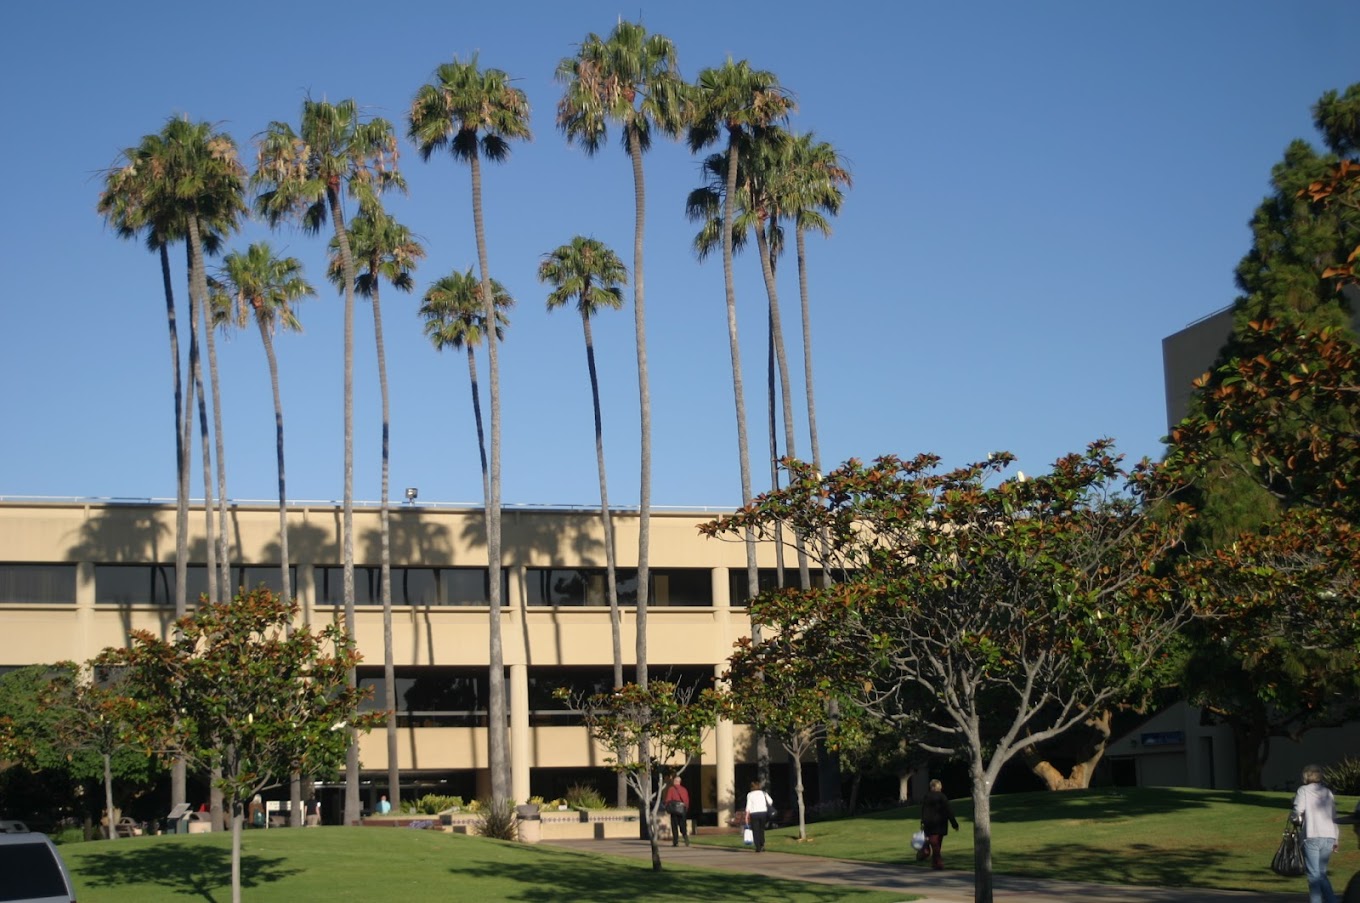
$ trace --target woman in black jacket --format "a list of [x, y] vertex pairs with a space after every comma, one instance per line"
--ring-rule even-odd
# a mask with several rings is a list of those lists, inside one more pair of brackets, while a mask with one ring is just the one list
[[918, 861], [930, 856], [933, 869], [943, 869], [941, 850], [942, 839], [947, 834], [950, 824], [955, 830], [959, 830], [959, 825], [951, 809], [948, 798], [942, 793], [942, 783], [938, 780], [931, 780], [928, 791], [922, 800], [921, 815], [921, 826], [926, 836], [926, 844], [918, 853]]

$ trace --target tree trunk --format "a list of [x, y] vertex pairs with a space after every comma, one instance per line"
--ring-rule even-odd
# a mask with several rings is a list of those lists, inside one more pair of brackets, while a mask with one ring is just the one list
[[974, 763], [972, 795], [974, 809], [973, 822], [975, 903], [992, 903], [994, 886], [991, 851], [990, 812], [990, 782], [982, 773], [979, 766]]
[[1036, 747], [1032, 745], [1025, 748], [1022, 753], [1032, 772], [1042, 780], [1049, 791], [1059, 791], [1089, 788], [1092, 776], [1105, 751], [1111, 735], [1111, 710], [1105, 710], [1092, 716], [1083, 722], [1095, 732], [1091, 750], [1086, 759], [1075, 764], [1068, 775], [1063, 775], [1060, 770], [1042, 756]]
[[[192, 241], [187, 244], [190, 294], [190, 377], [193, 387], [190, 394], [190, 404], [197, 403], [204, 487], [204, 499], [207, 590], [209, 604], [215, 604], [218, 600], [217, 567], [213, 520], [213, 497], [209, 427], [202, 373], [199, 334], [203, 317], [201, 313], [207, 302], [198, 289], [194, 274], [201, 264], [195, 262], [194, 245]], [[185, 416], [192, 421], [193, 411], [188, 411]]]
[[285, 472], [284, 424], [277, 361], [268, 327], [264, 321], [257, 319], [268, 364], [275, 415], [277, 480], [279, 504], [279, 526], [281, 570], [281, 596], [291, 602], [292, 594], [288, 537], [288, 513]]
[[[343, 588], [346, 633], [357, 642], [355, 600], [353, 514], [353, 377], [354, 293], [355, 269], [338, 192], [334, 187], [327, 187], [327, 200], [341, 259], [344, 282], [343, 370], [344, 446], [342, 538]], [[361, 816], [357, 730], [347, 729], [346, 782], [343, 819], [346, 826], [357, 823]], [[350, 668], [347, 683], [350, 688], [357, 686], [357, 669]]]
[[645, 325], [644, 257], [645, 191], [641, 146], [634, 131], [630, 130], [625, 133], [633, 173], [635, 204], [634, 259], [635, 340], [639, 390], [640, 422], [640, 474], [639, 537], [637, 575], [638, 582], [636, 612], [636, 684], [645, 689], [648, 685], [647, 618], [649, 599], [649, 566], [651, 483], [651, 413]]
[[231, 897], [232, 903], [241, 903], [241, 849], [243, 820], [242, 807], [239, 801], [233, 800], [231, 804], [231, 829], [232, 833], [231, 848]]
[[386, 736], [388, 760], [388, 797], [399, 810], [401, 801], [393, 637], [390, 548], [390, 408], [379, 292], [378, 266], [376, 261], [369, 266], [372, 283], [371, 305], [373, 314], [382, 415], [380, 533], [381, 599], [383, 615], [383, 632], [385, 704], [387, 712]]
[[1263, 790], [1262, 771], [1269, 754], [1271, 737], [1269, 728], [1262, 719], [1249, 717], [1230, 717], [1226, 719], [1231, 729], [1236, 750], [1236, 761], [1238, 790]]
[[[166, 303], [174, 379], [174, 416], [176, 439], [176, 513], [174, 602], [176, 623], [187, 614], [188, 516], [190, 467], [189, 454], [190, 433], [188, 427], [189, 420], [185, 404], [180, 361], [176, 313], [168, 245], [161, 243], [159, 252]], [[187, 795], [186, 768], [184, 759], [175, 759], [171, 771], [171, 807], [185, 804]]]
[[490, 276], [482, 210], [482, 192], [479, 155], [474, 151], [469, 158], [472, 180], [473, 214], [484, 308], [487, 326], [490, 409], [490, 443], [488, 493], [485, 506], [490, 586], [490, 655], [488, 691], [488, 759], [491, 775], [493, 803], [503, 805], [509, 800], [510, 784], [507, 735], [503, 644], [501, 619], [502, 611], [501, 513], [500, 508], [501, 480], [501, 431], [498, 344], [496, 337], [496, 311]]
[[486, 445], [480, 399], [479, 385], [473, 346], [469, 343], [467, 347], [467, 356], [472, 402], [480, 461], [484, 495], [484, 499], [489, 497], [489, 476]]
[[[735, 140], [728, 140], [728, 165], [723, 214], [723, 260], [727, 321], [732, 368], [739, 457], [740, 480], [743, 506], [750, 505], [752, 498], [749, 447], [738, 334], [733, 266], [733, 226], [737, 170], [739, 153]], [[748, 600], [758, 593], [759, 587], [755, 537], [751, 529], [744, 530], [744, 542], [748, 588]], [[758, 736], [756, 743], [758, 778], [768, 786], [769, 776], [769, 759], [768, 740], [763, 736]], [[752, 639], [756, 644], [762, 640], [759, 626], [752, 625]]]
[[113, 791], [111, 761], [111, 756], [108, 752], [101, 755], [102, 760], [105, 803], [105, 810], [107, 817], [107, 839], [114, 841], [117, 837], [115, 812], [113, 802]]

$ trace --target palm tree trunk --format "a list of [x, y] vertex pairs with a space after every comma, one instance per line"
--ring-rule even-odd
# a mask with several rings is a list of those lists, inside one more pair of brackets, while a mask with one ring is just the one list
[[378, 282], [378, 266], [375, 262], [369, 269], [373, 278], [371, 302], [374, 324], [382, 413], [380, 549], [381, 577], [381, 595], [383, 614], [385, 706], [387, 710], [386, 734], [388, 758], [388, 796], [400, 812], [400, 774], [398, 756], [397, 704], [396, 699], [393, 636], [390, 554], [390, 406]]
[[281, 574], [281, 595], [287, 602], [292, 600], [290, 564], [287, 496], [286, 492], [284, 426], [280, 387], [276, 357], [268, 327], [264, 321], [257, 319], [269, 369], [276, 424], [276, 453], [279, 508], [279, 523]]
[[[767, 346], [767, 404], [768, 420], [769, 460], [772, 490], [778, 490], [780, 481], [779, 476], [778, 424], [776, 394], [777, 390], [775, 343], [775, 334], [772, 314], [767, 316], [768, 337]], [[774, 526], [774, 548], [776, 567], [776, 585], [782, 589], [785, 585], [785, 571], [782, 524], [776, 522]]]
[[509, 799], [510, 790], [502, 629], [501, 544], [501, 437], [498, 344], [496, 334], [496, 313], [490, 275], [484, 229], [479, 155], [474, 150], [469, 159], [471, 170], [474, 226], [487, 328], [490, 410], [490, 456], [485, 509], [488, 554], [490, 658], [488, 688], [488, 762], [490, 768], [493, 804], [502, 805]]
[[469, 343], [467, 347], [467, 358], [469, 373], [471, 395], [480, 461], [484, 495], [484, 499], [489, 497], [489, 477], [486, 446], [481, 408], [478, 376], [475, 361], [474, 347]]
[[651, 484], [651, 412], [645, 324], [644, 245], [645, 213], [645, 188], [641, 147], [633, 130], [629, 130], [626, 134], [633, 173], [635, 202], [634, 259], [635, 336], [639, 388], [641, 461], [640, 466], [639, 541], [637, 572], [636, 633], [636, 684], [644, 690], [648, 685], [647, 618], [649, 595], [649, 567]]
[[[752, 499], [749, 451], [737, 325], [735, 292], [733, 270], [733, 225], [739, 152], [735, 141], [729, 141], [726, 189], [724, 194], [723, 231], [722, 245], [727, 317], [736, 413], [742, 505], [748, 506]], [[747, 528], [744, 533], [749, 598], [754, 598], [759, 588], [755, 538], [751, 529]], [[761, 735], [757, 740], [757, 756], [758, 778], [768, 784], [769, 766], [768, 742]], [[757, 625], [752, 625], [752, 640], [758, 644], [761, 640], [761, 631]]]
[[[213, 522], [213, 499], [210, 440], [198, 336], [200, 328], [201, 311], [205, 301], [195, 287], [193, 254], [190, 246], [189, 252], [191, 324], [190, 347], [190, 379], [193, 385], [188, 403], [197, 403], [204, 488], [205, 540], [208, 602], [214, 605], [218, 600], [218, 585], [215, 577], [217, 569]], [[185, 415], [192, 421], [193, 413], [191, 409]]]
[[227, 511], [225, 445], [222, 424], [222, 409], [215, 343], [215, 332], [210, 305], [206, 303], [202, 306], [208, 361], [209, 383], [211, 392], [216, 476], [217, 480], [218, 552], [218, 562], [220, 586], [220, 597], [226, 602], [234, 596], [230, 572], [230, 550]]
[[[785, 439], [785, 455], [796, 457], [796, 445], [791, 384], [782, 327], [782, 322], [772, 252], [764, 231], [757, 228], [757, 241], [763, 278], [765, 283], [769, 302], [769, 325], [773, 354], [778, 366]], [[801, 535], [794, 535], [799, 570], [800, 588], [805, 590], [811, 587], [808, 561]]]
[[[174, 604], [177, 623], [187, 612], [189, 461], [188, 451], [189, 441], [184, 411], [183, 386], [173, 285], [168, 246], [164, 241], [159, 246], [159, 253], [166, 303], [174, 385], [174, 419], [176, 443], [176, 508]], [[172, 766], [171, 781], [172, 807], [186, 803], [187, 794], [185, 762], [177, 758]]]
[[[617, 587], [616, 559], [612, 517], [608, 499], [605, 457], [602, 433], [602, 416], [599, 398], [598, 379], [589, 314], [582, 311], [582, 320], [587, 362], [591, 388], [595, 432], [594, 436], [600, 491], [601, 507], [606, 559], [606, 582], [607, 598], [610, 609], [611, 637], [614, 668], [614, 686], [622, 687], [624, 683], [621, 644], [621, 617]], [[616, 806], [624, 809], [627, 800], [625, 783], [622, 794], [618, 794], [616, 785]], [[617, 777], [626, 778], [622, 772]]]
[[[354, 320], [354, 265], [338, 191], [335, 186], [328, 186], [327, 198], [342, 263], [344, 283], [343, 372], [344, 441], [342, 537], [343, 587], [346, 632], [352, 639], [356, 638], [353, 517], [353, 346]], [[346, 787], [344, 801], [344, 825], [356, 824], [361, 816], [357, 730], [349, 727], [346, 761]], [[350, 668], [346, 684], [351, 688], [357, 687], [357, 668]]]

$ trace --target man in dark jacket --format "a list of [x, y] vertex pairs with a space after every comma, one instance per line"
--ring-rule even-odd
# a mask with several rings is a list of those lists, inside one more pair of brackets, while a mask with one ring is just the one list
[[926, 836], [926, 844], [918, 853], [918, 861], [930, 856], [933, 870], [943, 869], [941, 850], [942, 838], [947, 835], [950, 824], [955, 830], [959, 830], [959, 825], [951, 809], [948, 798], [942, 793], [942, 783], [938, 780], [931, 780], [928, 791], [923, 798], [921, 810], [921, 826]]

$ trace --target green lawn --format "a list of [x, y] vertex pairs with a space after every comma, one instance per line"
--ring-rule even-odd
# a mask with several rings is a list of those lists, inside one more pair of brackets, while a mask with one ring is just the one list
[[[723, 872], [686, 869], [668, 863], [660, 874], [652, 873], [648, 863], [421, 830], [317, 828], [247, 832], [243, 840], [243, 898], [254, 903], [310, 901], [381, 903], [388, 901], [502, 901], [587, 900], [614, 903], [641, 901], [771, 901], [886, 903], [903, 899], [901, 894], [858, 891]], [[81, 903], [221, 903], [230, 899], [230, 836], [224, 833], [150, 837], [62, 845], [61, 852], [73, 874]]]
[[[1004, 795], [992, 799], [993, 864], [995, 873], [1099, 882], [1303, 893], [1303, 879], [1282, 879], [1267, 868], [1278, 843], [1293, 794], [1277, 792], [1238, 792], [1155, 788]], [[771, 831], [768, 850], [917, 866], [908, 841], [919, 822], [919, 809], [911, 807], [859, 818], [809, 825], [809, 842], [798, 844], [796, 827]], [[952, 801], [963, 830], [950, 833], [943, 846], [947, 868], [972, 870], [973, 848], [970, 800]], [[1360, 867], [1360, 853], [1353, 829], [1342, 827], [1342, 850], [1331, 858], [1332, 882], [1340, 888]], [[701, 843], [740, 844], [739, 836], [699, 835]], [[1351, 812], [1355, 798], [1338, 798], [1339, 813]]]

